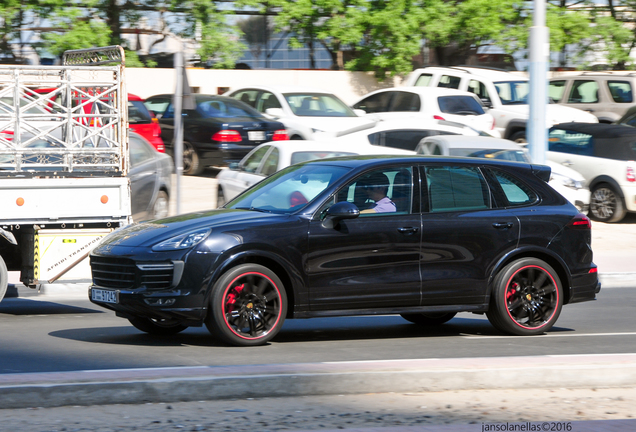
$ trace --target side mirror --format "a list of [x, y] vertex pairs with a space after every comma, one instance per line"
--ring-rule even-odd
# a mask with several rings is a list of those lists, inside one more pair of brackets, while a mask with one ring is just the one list
[[280, 118], [284, 116], [284, 112], [282, 108], [267, 108], [265, 111], [266, 114], [276, 118]]
[[367, 114], [366, 111], [365, 111], [361, 109], [353, 109], [354, 113], [358, 116], [362, 117], [366, 115]]
[[231, 162], [229, 165], [229, 169], [232, 170], [238, 170], [239, 168], [239, 163], [237, 162]]
[[483, 105], [487, 108], [492, 108], [492, 103], [489, 99], [483, 98], [480, 99]]
[[358, 207], [354, 204], [349, 202], [343, 201], [344, 202], [339, 202], [331, 206], [326, 212], [325, 217], [323, 221], [323, 226], [326, 228], [331, 228], [335, 227], [340, 220], [357, 218], [360, 214]]

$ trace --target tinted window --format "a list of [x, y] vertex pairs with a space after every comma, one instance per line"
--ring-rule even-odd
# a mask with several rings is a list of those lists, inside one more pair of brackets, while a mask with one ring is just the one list
[[470, 80], [468, 86], [467, 91], [471, 92], [475, 94], [482, 100], [486, 101], [491, 102], [491, 99], [489, 95], [485, 85], [481, 82], [477, 80]]
[[435, 130], [396, 130], [394, 131], [386, 131], [374, 133], [369, 135], [369, 140], [372, 145], [384, 146], [414, 151], [421, 140], [426, 137], [436, 135], [458, 135], [450, 132]]
[[144, 103], [149, 110], [153, 112], [157, 115], [162, 115], [166, 110], [171, 101], [169, 98], [161, 98], [157, 99], [147, 100]]
[[494, 169], [492, 169], [493, 174], [498, 181], [509, 204], [514, 206], [532, 204], [537, 200], [537, 195], [526, 185], [518, 179], [504, 172]]
[[386, 112], [388, 109], [390, 98], [390, 92], [382, 92], [370, 96], [360, 101], [352, 107], [356, 109], [361, 109], [368, 113]]
[[608, 81], [607, 85], [613, 98], [614, 102], [621, 103], [629, 103], [633, 102], [632, 89], [630, 83], [625, 81]]
[[330, 94], [308, 93], [305, 94], [295, 93], [284, 94], [284, 96], [295, 115], [300, 116], [340, 117], [356, 117], [356, 114], [343, 102], [335, 96]]
[[130, 160], [133, 167], [141, 164], [153, 158], [155, 150], [143, 141], [134, 136], [129, 136], [130, 152]]
[[261, 113], [246, 105], [231, 99], [227, 99], [225, 100], [209, 100], [197, 101], [196, 112], [205, 118], [220, 118], [241, 117], [262, 118]]
[[128, 101], [128, 108], [129, 124], [140, 124], [151, 123], [152, 119], [151, 115], [145, 105], [140, 101]]
[[231, 97], [249, 105], [252, 107], [255, 107], [256, 99], [258, 92], [257, 90], [242, 90], [244, 91], [240, 91], [233, 95]]
[[440, 78], [439, 84], [438, 82], [438, 87], [457, 89], [458, 89], [460, 84], [461, 78], [452, 76], [444, 75]]
[[550, 81], [548, 88], [548, 96], [555, 101], [559, 101], [563, 94], [565, 87], [566, 81], [561, 80], [559, 81]]
[[394, 112], [418, 112], [420, 109], [420, 96], [416, 94], [407, 92], [390, 92], [394, 94], [389, 111]]
[[568, 103], [598, 103], [598, 89], [599, 87], [597, 81], [587, 81], [577, 80], [573, 83], [568, 99]]
[[549, 151], [591, 156], [593, 153], [593, 137], [588, 134], [560, 129], [551, 129], [548, 137], [549, 145]]
[[414, 85], [417, 86], [428, 86], [432, 78], [432, 74], [421, 74], [416, 81]]
[[438, 98], [438, 101], [440, 109], [443, 113], [461, 115], [481, 115], [485, 113], [480, 103], [474, 98], [470, 96], [443, 96]]
[[426, 177], [428, 185], [429, 208], [431, 212], [437, 212], [482, 209], [490, 208], [491, 202], [489, 190], [486, 182], [478, 168], [470, 167], [444, 166], [426, 167]]

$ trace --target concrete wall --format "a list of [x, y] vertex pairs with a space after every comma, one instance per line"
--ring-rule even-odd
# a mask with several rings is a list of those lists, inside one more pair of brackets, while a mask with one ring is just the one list
[[[229, 70], [187, 69], [189, 83], [198, 93], [207, 94], [218, 94], [219, 87], [234, 88], [251, 85], [284, 85], [307, 86], [325, 90], [337, 95], [346, 103], [350, 104], [354, 102], [360, 97], [376, 89], [397, 86], [401, 83], [401, 78], [397, 77], [378, 83], [372, 73], [360, 72], [328, 71], [298, 70]], [[176, 78], [174, 69], [161, 69], [127, 68], [126, 72], [128, 92], [132, 93], [144, 98], [157, 94], [173, 93], [176, 85]]]

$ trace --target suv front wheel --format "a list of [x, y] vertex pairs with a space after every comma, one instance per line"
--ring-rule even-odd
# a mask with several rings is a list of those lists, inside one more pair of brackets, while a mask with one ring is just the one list
[[605, 183], [594, 186], [591, 192], [590, 209], [590, 215], [596, 220], [609, 223], [618, 222], [624, 218], [626, 214], [626, 209], [621, 197], [613, 187], [606, 183]]

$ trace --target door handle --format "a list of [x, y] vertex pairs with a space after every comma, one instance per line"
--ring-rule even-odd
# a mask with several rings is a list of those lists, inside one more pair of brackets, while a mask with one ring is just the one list
[[412, 234], [418, 232], [419, 228], [415, 227], [402, 227], [397, 229], [398, 231], [399, 232], [405, 234]]
[[573, 161], [565, 160], [567, 161], [562, 161], [564, 162], [560, 165], [568, 166], [573, 165], [575, 164], [571, 162]]
[[497, 222], [492, 224], [494, 228], [501, 229], [508, 229], [513, 227], [513, 223], [509, 222]]

